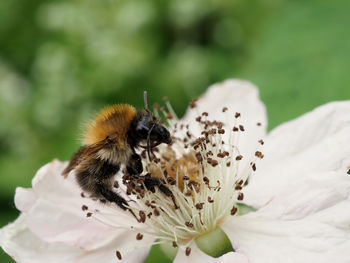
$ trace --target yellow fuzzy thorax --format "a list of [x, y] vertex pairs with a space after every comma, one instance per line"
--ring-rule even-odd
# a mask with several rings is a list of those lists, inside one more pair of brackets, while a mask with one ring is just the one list
[[116, 105], [108, 106], [104, 108], [98, 113], [93, 121], [88, 124], [84, 136], [83, 144], [87, 145], [91, 145], [100, 142], [108, 137], [115, 138], [122, 149], [125, 145], [126, 141], [126, 134], [129, 128], [131, 121], [133, 120], [137, 113], [136, 109], [132, 106], [128, 104], [118, 104]]

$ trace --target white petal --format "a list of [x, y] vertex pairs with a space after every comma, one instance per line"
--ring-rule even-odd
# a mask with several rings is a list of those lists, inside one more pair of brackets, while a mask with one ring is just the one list
[[[244, 157], [242, 162], [248, 162], [253, 155], [258, 145], [258, 140], [262, 139], [266, 133], [267, 121], [265, 105], [260, 101], [258, 89], [255, 85], [247, 81], [236, 79], [230, 79], [223, 82], [215, 84], [209, 87], [206, 93], [200, 96], [195, 109], [188, 109], [182, 121], [190, 125], [190, 131], [199, 137], [202, 130], [198, 127], [198, 123], [193, 120], [203, 112], [209, 112], [208, 120], [213, 120], [222, 121], [225, 125], [225, 133], [223, 136], [224, 141], [228, 141], [228, 138], [233, 135], [232, 130], [233, 126], [243, 125], [245, 132], [239, 132], [238, 148], [240, 152]], [[234, 117], [236, 112], [242, 113], [238, 120]], [[229, 109], [225, 112], [221, 112], [224, 107]], [[256, 125], [260, 122], [260, 126]]]
[[350, 147], [345, 146], [350, 142], [350, 102], [334, 102], [318, 108], [311, 112], [297, 119], [284, 124], [278, 127], [267, 136], [263, 150], [265, 156], [263, 160], [259, 163], [257, 172], [252, 175], [249, 185], [245, 188], [246, 196], [246, 202], [252, 206], [260, 207], [270, 200], [281, 189], [287, 189], [290, 183], [296, 181], [303, 179], [306, 175], [326, 171], [340, 171], [345, 174], [350, 164]]
[[238, 217], [229, 217], [221, 226], [230, 239], [235, 249], [248, 257], [251, 262], [310, 262], [314, 261], [321, 262], [333, 262], [344, 263], [348, 262], [350, 243], [350, 178], [342, 173], [329, 172], [310, 175], [301, 181], [290, 183], [289, 188], [282, 191], [264, 207], [254, 212]]
[[192, 243], [189, 247], [192, 249], [188, 257], [185, 252], [186, 248], [187, 247], [180, 247], [177, 254], [175, 259], [174, 259], [173, 263], [232, 263], [230, 262], [239, 263], [249, 263], [248, 259], [244, 255], [240, 253], [232, 252], [227, 253], [220, 257], [216, 258], [210, 256], [206, 254], [199, 249], [195, 243]]
[[[321, 173], [308, 174], [304, 179], [296, 182], [291, 182], [288, 189], [281, 189], [277, 195], [265, 206], [259, 209], [259, 214], [271, 218], [278, 218], [286, 220], [290, 220], [301, 219], [310, 216], [315, 217], [319, 214], [323, 214], [318, 219], [323, 221], [329, 209], [339, 209], [335, 216], [339, 219], [345, 214], [350, 223], [350, 210], [341, 209], [340, 205], [348, 201], [350, 194], [350, 177], [344, 173], [334, 172], [325, 172]], [[328, 212], [328, 216], [334, 215], [334, 212]], [[335, 223], [336, 218], [332, 219]]]
[[[97, 202], [93, 202], [90, 198], [82, 198], [80, 195], [81, 191], [75, 182], [74, 177], [70, 176], [66, 179], [60, 174], [67, 164], [57, 161], [53, 161], [40, 169], [33, 180], [33, 189], [28, 189], [18, 188], [16, 192], [15, 201], [17, 208], [28, 215], [25, 221], [30, 230], [47, 242], [61, 242], [84, 249], [95, 249], [105, 245], [118, 236], [123, 230], [112, 228], [91, 218], [86, 217], [87, 211], [82, 211], [82, 205], [85, 205], [91, 209], [98, 206], [99, 210], [107, 210], [108, 207], [99, 206]], [[122, 223], [129, 216], [118, 217], [118, 208], [114, 212], [118, 218], [117, 223]]]
[[225, 223], [222, 227], [234, 245], [235, 250], [244, 254], [249, 258], [250, 262], [269, 263], [278, 263], [282, 262], [287, 263], [307, 263], [311, 262], [326, 263], [332, 262], [343, 263], [347, 263], [349, 259], [350, 237], [350, 233], [348, 225], [342, 229], [332, 225], [309, 219], [283, 221], [285, 220], [274, 220], [261, 217], [257, 214], [253, 217], [251, 212], [250, 216], [235, 217]]
[[[150, 238], [145, 238], [142, 243], [135, 241], [135, 236], [127, 233], [123, 235], [123, 241], [117, 242], [114, 241], [99, 249], [88, 251], [78, 248], [74, 248], [58, 242], [52, 243], [45, 242], [33, 234], [23, 223], [25, 216], [21, 215], [15, 222], [1, 229], [0, 236], [0, 245], [16, 262], [23, 263], [42, 263], [46, 262], [55, 263], [59, 263], [63, 262], [70, 263], [89, 263], [102, 262], [106, 263], [123, 262], [128, 262], [133, 263], [142, 262], [149, 253], [150, 245], [152, 242]], [[117, 260], [116, 253], [117, 249], [121, 251], [123, 258], [122, 262]], [[137, 248], [137, 253], [132, 253], [136, 250]]]

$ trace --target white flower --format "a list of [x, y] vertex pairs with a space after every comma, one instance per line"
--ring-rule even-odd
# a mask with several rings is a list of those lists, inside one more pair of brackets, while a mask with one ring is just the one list
[[[157, 155], [160, 159], [158, 164], [144, 164], [153, 174], [166, 169], [167, 185], [174, 197], [166, 196], [156, 188], [154, 192], [133, 186], [138, 192], [129, 205], [142, 222], [138, 222], [128, 213], [113, 205], [100, 203], [83, 196], [72, 175], [65, 179], [60, 175], [67, 163], [54, 161], [41, 168], [34, 178], [30, 189], [17, 188], [15, 202], [22, 215], [14, 222], [0, 230], [0, 243], [4, 250], [18, 262], [28, 263], [53, 262], [72, 262], [76, 263], [103, 262], [142, 262], [154, 242], [173, 244], [179, 248], [173, 262], [265, 262], [269, 263], [292, 262], [330, 262], [345, 263], [349, 261], [350, 238], [350, 178], [347, 174], [350, 163], [350, 102], [336, 102], [325, 105], [297, 119], [281, 125], [265, 137], [266, 118], [265, 109], [258, 97], [258, 91], [251, 83], [239, 80], [229, 80], [212, 86], [196, 103], [195, 109], [189, 109], [184, 118], [175, 125], [175, 119], [170, 120], [172, 132], [179, 138], [171, 147], [161, 146]], [[211, 257], [198, 248], [200, 237], [218, 229], [223, 229], [236, 252], [229, 252], [217, 258]], [[258, 209], [243, 215], [237, 215], [236, 206], [241, 201]], [[195, 144], [189, 144], [199, 136], [204, 137]], [[171, 176], [178, 179], [176, 184], [172, 184]], [[248, 186], [243, 185], [249, 176]], [[215, 248], [215, 242], [208, 245]], [[207, 120], [217, 120], [208, 124]]]

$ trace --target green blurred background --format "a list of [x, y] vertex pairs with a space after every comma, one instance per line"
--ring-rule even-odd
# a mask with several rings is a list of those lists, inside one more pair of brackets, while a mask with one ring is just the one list
[[[321, 104], [334, 100], [350, 99], [350, 21], [349, 16], [350, 4], [348, 0], [320, 1], [256, 0], [53, 0], [0, 0], [0, 7], [0, 227], [17, 218], [18, 213], [12, 203], [16, 186], [29, 187], [31, 180], [37, 169], [54, 158], [67, 160], [78, 147], [81, 127], [95, 112], [106, 104], [125, 102], [142, 107], [142, 91], [148, 90], [150, 104], [161, 101], [162, 96], [168, 96], [179, 115], [183, 114], [192, 97], [200, 95], [209, 84], [233, 77], [244, 78], [252, 81], [260, 87], [261, 97], [268, 109], [270, 129], [282, 122], [295, 117]], [[153, 249], [147, 262], [166, 262], [157, 249]], [[0, 251], [0, 262], [14, 262]]]

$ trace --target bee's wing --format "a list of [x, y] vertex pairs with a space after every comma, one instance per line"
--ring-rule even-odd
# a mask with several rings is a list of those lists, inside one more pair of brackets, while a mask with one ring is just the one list
[[95, 154], [101, 148], [100, 145], [86, 145], [81, 147], [80, 147], [78, 151], [73, 155], [68, 165], [64, 170], [62, 173], [62, 177], [63, 176], [66, 178], [70, 172], [71, 171], [76, 168], [79, 164], [80, 163], [86, 159], [91, 158], [91, 156]]

